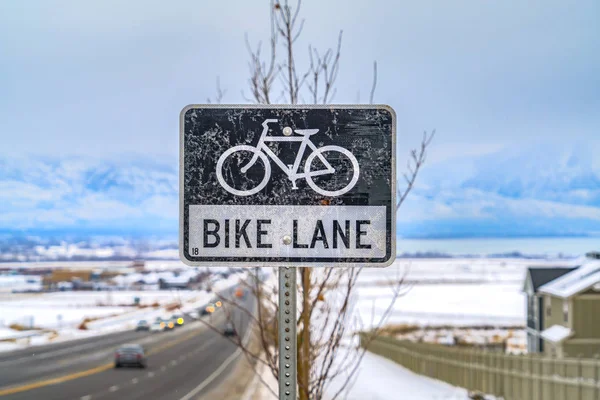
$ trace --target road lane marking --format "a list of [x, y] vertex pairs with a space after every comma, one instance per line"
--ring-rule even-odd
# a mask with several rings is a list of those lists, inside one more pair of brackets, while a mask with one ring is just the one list
[[167, 342], [167, 343], [161, 346], [151, 349], [147, 352], [147, 355], [151, 355], [159, 353], [163, 351], [176, 345], [186, 341], [198, 335], [198, 331], [196, 331], [191, 332], [191, 333], [179, 338], [179, 339]]
[[[218, 376], [222, 373], [225, 368], [241, 354], [242, 350], [238, 347], [235, 352], [230, 355], [214, 372], [195, 388], [193, 390], [179, 400], [188, 400], [195, 396], [214, 380]], [[249, 328], [242, 342], [246, 345], [247, 344], [251, 331]]]
[[[103, 372], [113, 368], [114, 364], [111, 362], [86, 370], [58, 377], [44, 380], [27, 383], [17, 386], [0, 388], [0, 396], [3, 396], [18, 393], [35, 389], [51, 385], [59, 384], [80, 378]], [[204, 324], [200, 323], [199, 327], [190, 329], [190, 334], [184, 336], [176, 340], [168, 342], [164, 345], [154, 348], [147, 352], [148, 355], [156, 354], [192, 338], [200, 332], [208, 330]], [[200, 347], [204, 348], [212, 341], [210, 340]], [[249, 330], [246, 336], [248, 338], [250, 332]], [[221, 336], [214, 336], [214, 338], [218, 338]], [[199, 390], [203, 390], [202, 386]], [[214, 376], [211, 380], [214, 380]]]
[[[72, 380], [103, 372], [113, 368], [114, 364], [111, 362], [91, 369], [50, 379], [30, 383], [19, 386], [11, 387], [4, 389], [0, 389], [0, 396], [18, 393], [35, 389], [51, 385], [63, 383]], [[190, 339], [198, 335], [198, 331], [194, 329], [194, 331], [184, 336], [172, 341], [168, 342], [164, 345], [150, 350], [147, 354], [150, 355], [159, 353], [165, 350]]]
[[215, 370], [212, 374], [199, 385], [190, 392], [185, 396], [179, 400], [189, 400], [202, 390], [209, 384], [219, 375], [220, 375], [227, 366], [241, 354], [241, 349], [237, 348], [235, 352], [228, 357], [220, 367]]
[[113, 363], [108, 363], [91, 369], [83, 371], [60, 377], [44, 380], [23, 385], [15, 387], [4, 389], [0, 389], [0, 396], [8, 395], [30, 390], [51, 385], [63, 383], [72, 380], [106, 371], [113, 367]]
[[81, 397], [80, 400], [89, 400], [93, 397], [91, 395], [88, 395]]
[[109, 389], [110, 392], [114, 392], [118, 390], [119, 388], [119, 387], [115, 385], [116, 386], [111, 386]]
[[167, 367], [163, 365], [161, 368], [161, 371], [165, 371]]
[[138, 378], [134, 378], [131, 380], [132, 384], [137, 384], [138, 382]]
[[106, 340], [102, 340], [95, 342], [76, 345], [56, 350], [44, 352], [36, 356], [35, 354], [32, 355], [22, 356], [12, 360], [0, 361], [0, 365], [8, 364], [9, 365], [14, 365], [18, 363], [28, 362], [32, 360], [40, 360], [57, 356], [70, 353], [77, 352], [90, 348], [98, 347], [99, 348], [113, 345], [109, 342], [120, 342], [124, 340], [129, 340], [128, 336], [132, 335], [121, 335], [127, 337], [126, 339], [118, 338], [109, 338]]
[[154, 372], [149, 372], [147, 375], [149, 378], [154, 377], [155, 373], [154, 375]]
[[174, 366], [177, 365], [177, 361], [176, 360], [172, 360], [170, 363], [170, 365]]

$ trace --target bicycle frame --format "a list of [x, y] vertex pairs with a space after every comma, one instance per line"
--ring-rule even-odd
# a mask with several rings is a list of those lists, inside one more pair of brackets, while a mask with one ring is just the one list
[[[277, 164], [293, 183], [295, 189], [295, 181], [302, 178], [317, 176], [334, 173], [335, 169], [331, 166], [322, 154], [316, 155], [327, 168], [316, 171], [298, 173], [301, 161], [307, 146], [314, 151], [318, 149], [310, 140], [310, 135], [285, 137], [267, 136], [268, 130], [268, 123], [273, 122], [278, 122], [278, 119], [266, 119], [262, 124], [263, 130], [256, 148], [263, 152], [273, 160]], [[285, 165], [273, 151], [264, 143], [268, 142], [301, 142], [300, 147], [293, 165], [289, 166]], [[241, 172], [244, 173], [251, 167], [252, 167], [258, 158], [258, 154], [255, 153], [247, 165], [241, 168]]]

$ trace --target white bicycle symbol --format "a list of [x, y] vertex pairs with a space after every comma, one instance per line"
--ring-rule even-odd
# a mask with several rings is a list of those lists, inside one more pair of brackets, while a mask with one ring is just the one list
[[[276, 119], [266, 119], [262, 124], [263, 130], [257, 146], [241, 145], [234, 146], [223, 153], [218, 160], [216, 167], [217, 178], [222, 187], [229, 192], [238, 196], [247, 196], [255, 194], [264, 188], [270, 179], [271, 167], [268, 156], [279, 166], [292, 182], [293, 189], [297, 189], [296, 180], [303, 178], [314, 191], [322, 195], [334, 197], [344, 194], [353, 188], [359, 177], [359, 166], [356, 157], [348, 150], [340, 146], [330, 145], [317, 148], [310, 140], [310, 136], [317, 133], [320, 129], [297, 129], [293, 131], [303, 137], [285, 137], [267, 136], [269, 123], [279, 121]], [[257, 186], [248, 190], [239, 190], [227, 184], [223, 176], [223, 166], [227, 158], [235, 152], [248, 151], [254, 154], [250, 161], [240, 170], [244, 174], [260, 159], [264, 165], [265, 176]], [[333, 191], [323, 189], [316, 185], [312, 178], [318, 176], [335, 173], [336, 171], [322, 154], [328, 151], [341, 153], [350, 159], [353, 171], [353, 176], [349, 183], [342, 189]], [[265, 143], [268, 142], [301, 142], [300, 148], [293, 165], [286, 166], [272, 150]], [[306, 159], [303, 173], [298, 173], [301, 160], [307, 146], [311, 148], [312, 152]], [[311, 171], [310, 166], [316, 156], [326, 168], [316, 171]]]

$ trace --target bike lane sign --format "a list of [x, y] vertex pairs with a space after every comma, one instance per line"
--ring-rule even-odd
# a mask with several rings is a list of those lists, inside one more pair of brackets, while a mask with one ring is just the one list
[[396, 117], [392, 107], [380, 105], [269, 106], [263, 105], [191, 105], [184, 108], [180, 115], [180, 216], [179, 239], [180, 259], [188, 265], [259, 266], [388, 266], [394, 261], [396, 253], [396, 178], [395, 153]]

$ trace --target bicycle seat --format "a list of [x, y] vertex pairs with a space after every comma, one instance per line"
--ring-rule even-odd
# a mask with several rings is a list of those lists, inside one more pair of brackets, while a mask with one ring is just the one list
[[293, 132], [295, 132], [301, 135], [305, 135], [309, 136], [315, 134], [320, 130], [318, 129], [298, 129]]

